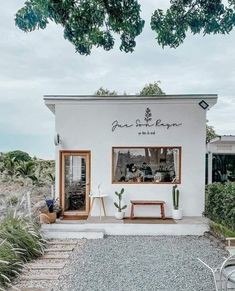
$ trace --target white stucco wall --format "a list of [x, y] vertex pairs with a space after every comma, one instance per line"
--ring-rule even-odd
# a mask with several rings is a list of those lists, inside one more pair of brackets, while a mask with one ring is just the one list
[[[62, 144], [56, 147], [57, 155], [57, 194], [58, 192], [58, 184], [59, 150], [91, 150], [91, 190], [97, 190], [97, 185], [101, 183], [102, 190], [110, 195], [106, 201], [107, 215], [114, 215], [115, 209], [113, 205], [113, 199], [115, 199], [114, 191], [119, 190], [123, 187], [125, 188], [125, 201], [128, 205], [127, 216], [130, 210], [129, 200], [134, 199], [149, 199], [162, 200], [166, 201], [166, 215], [170, 217], [172, 206], [172, 184], [112, 184], [112, 146], [182, 146], [181, 177], [181, 184], [178, 186], [180, 190], [180, 203], [185, 216], [201, 216], [204, 209], [205, 162], [206, 111], [201, 108], [196, 101], [184, 102], [173, 101], [165, 102], [153, 100], [143, 101], [136, 100], [128, 102], [121, 101], [115, 102], [110, 101], [102, 102], [87, 102], [83, 101], [77, 102], [57, 103], [55, 106], [56, 126], [56, 130], [60, 135], [62, 140]], [[174, 123], [182, 123], [182, 126], [169, 129], [163, 128], [156, 128], [156, 135], [138, 135], [138, 131], [135, 127], [129, 128], [117, 129], [112, 133], [112, 122], [117, 119], [123, 123], [132, 123], [138, 118], [144, 120], [145, 111], [148, 106], [151, 110], [153, 120], [160, 119], [165, 122]], [[141, 207], [136, 209], [136, 214], [144, 216], [153, 216], [159, 212], [158, 207]], [[92, 215], [99, 215], [99, 209], [97, 204], [93, 210]]]

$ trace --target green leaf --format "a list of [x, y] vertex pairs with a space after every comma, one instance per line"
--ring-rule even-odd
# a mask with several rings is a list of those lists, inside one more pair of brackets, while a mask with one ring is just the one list
[[114, 204], [117, 209], [119, 209], [119, 207], [117, 203], [115, 201]]

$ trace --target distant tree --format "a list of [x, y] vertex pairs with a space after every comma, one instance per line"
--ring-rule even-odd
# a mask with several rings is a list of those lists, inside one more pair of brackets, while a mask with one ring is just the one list
[[218, 136], [215, 131], [214, 127], [213, 126], [209, 126], [207, 122], [206, 127], [206, 143], [210, 142], [212, 139]]
[[16, 169], [17, 163], [15, 159], [15, 158], [10, 159], [9, 157], [5, 157], [3, 161], [3, 163], [2, 167], [1, 172], [5, 172], [11, 179], [12, 180], [16, 173]]
[[44, 183], [41, 182], [41, 176], [42, 168], [38, 166], [35, 162], [36, 161], [30, 161], [24, 162], [20, 162], [16, 170], [18, 176], [22, 177], [23, 179], [27, 179], [31, 180], [32, 184], [35, 186], [40, 186]]
[[159, 85], [160, 83], [160, 81], [159, 81], [152, 83], [146, 84], [140, 92], [139, 95], [143, 96], [156, 95], [165, 95], [165, 92], [161, 89]]
[[16, 170], [17, 174], [23, 178], [28, 178], [33, 175], [34, 175], [35, 165], [36, 164], [32, 161], [26, 161], [28, 162], [23, 161], [21, 162], [20, 162]]
[[16, 162], [24, 161], [28, 161], [32, 160], [32, 159], [28, 153], [18, 150], [14, 150], [16, 151], [10, 151], [5, 154], [5, 156], [9, 158], [9, 159], [13, 159], [14, 158]]
[[115, 91], [111, 91], [102, 87], [100, 87], [94, 94], [94, 95], [99, 96], [116, 96], [119, 94]]

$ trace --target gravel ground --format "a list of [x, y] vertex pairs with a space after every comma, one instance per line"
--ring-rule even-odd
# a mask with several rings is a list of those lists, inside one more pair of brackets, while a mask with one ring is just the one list
[[52, 290], [75, 291], [140, 291], [164, 290], [167, 291], [211, 291], [215, 290], [211, 274], [196, 258], [200, 258], [206, 262], [211, 266], [215, 267], [222, 262], [223, 258], [227, 253], [212, 241], [205, 237], [191, 236], [159, 236], [155, 237], [131, 236], [112, 236], [102, 240], [88, 240], [82, 245], [77, 247], [71, 256], [69, 261], [64, 269], [59, 281]]

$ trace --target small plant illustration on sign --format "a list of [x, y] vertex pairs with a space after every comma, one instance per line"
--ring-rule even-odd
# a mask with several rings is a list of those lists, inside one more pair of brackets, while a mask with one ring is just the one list
[[148, 124], [152, 119], [152, 114], [150, 109], [148, 107], [146, 110], [145, 116], [145, 120]]

